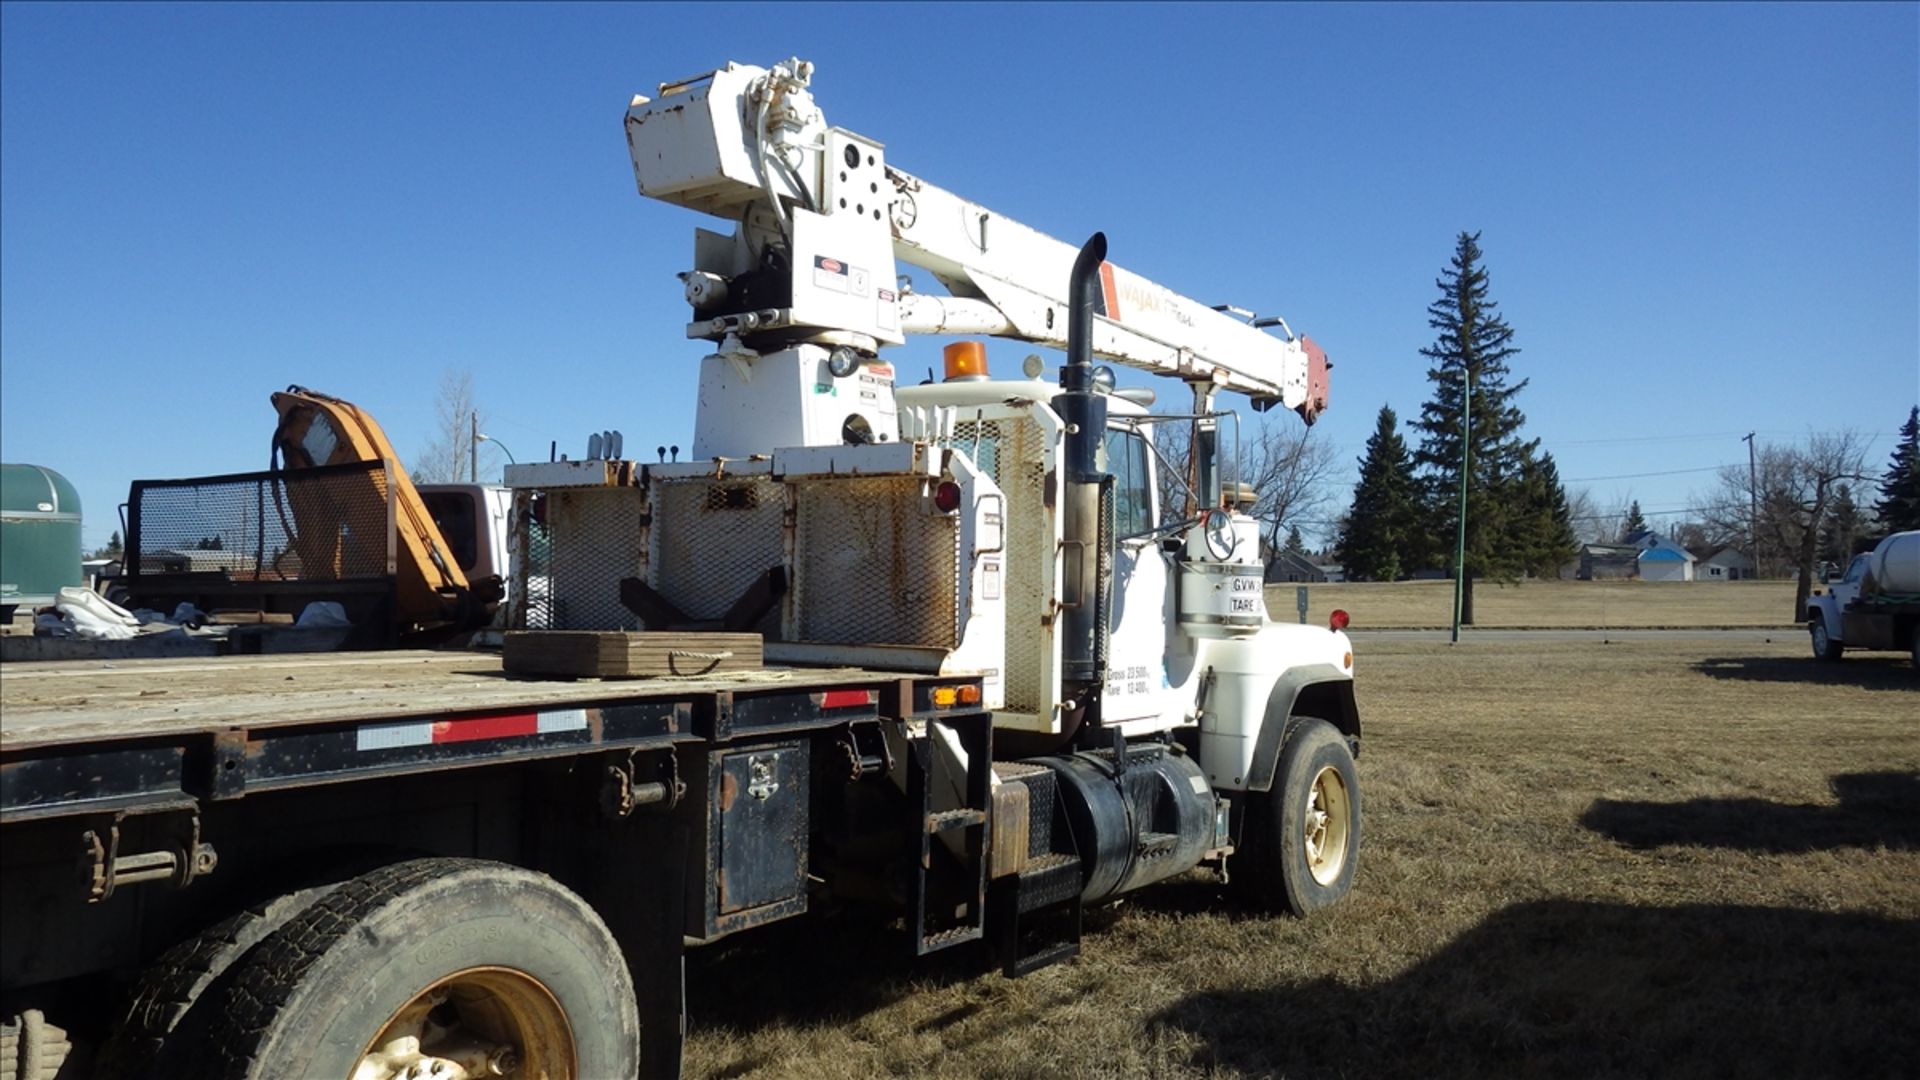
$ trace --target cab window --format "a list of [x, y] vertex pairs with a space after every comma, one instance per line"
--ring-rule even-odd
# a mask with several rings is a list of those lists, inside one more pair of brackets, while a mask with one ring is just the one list
[[1843, 582], [1849, 584], [1857, 584], [1864, 575], [1869, 560], [1868, 556], [1863, 555], [1855, 558], [1846, 571]]
[[1144, 437], [1140, 432], [1123, 429], [1109, 429], [1105, 439], [1106, 469], [1114, 478], [1115, 534], [1120, 538], [1144, 533], [1153, 527], [1152, 504], [1153, 485], [1149, 468], [1149, 451]]
[[471, 572], [474, 568], [478, 553], [476, 539], [478, 531], [474, 496], [464, 491], [421, 492], [421, 500], [450, 549], [450, 553], [463, 572]]

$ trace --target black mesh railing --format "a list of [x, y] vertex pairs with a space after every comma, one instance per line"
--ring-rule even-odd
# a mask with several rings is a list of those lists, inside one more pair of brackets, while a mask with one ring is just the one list
[[213, 573], [233, 582], [345, 582], [388, 578], [394, 571], [395, 552], [391, 477], [384, 461], [302, 469], [173, 480], [136, 480], [128, 499], [127, 576]]

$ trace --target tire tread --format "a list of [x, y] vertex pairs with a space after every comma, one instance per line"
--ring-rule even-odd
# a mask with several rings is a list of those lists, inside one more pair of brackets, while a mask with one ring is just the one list
[[223, 1040], [214, 1040], [209, 1049], [210, 1074], [237, 1079], [259, 1075], [254, 1065], [278, 1015], [292, 998], [304, 976], [335, 942], [397, 897], [422, 884], [462, 870], [498, 865], [479, 860], [459, 858], [425, 858], [394, 864], [363, 875], [337, 887], [313, 905], [306, 913], [264, 942], [227, 997]]

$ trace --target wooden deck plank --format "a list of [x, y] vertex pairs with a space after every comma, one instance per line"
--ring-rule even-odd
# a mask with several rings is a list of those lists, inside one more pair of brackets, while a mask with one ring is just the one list
[[516, 678], [505, 674], [498, 654], [410, 651], [311, 656], [258, 656], [184, 660], [23, 663], [0, 666], [0, 752], [98, 740], [155, 737], [296, 725], [444, 715], [455, 712], [594, 703], [692, 700], [718, 692], [790, 686], [796, 688], [882, 682], [901, 676], [861, 669], [771, 669], [703, 677], [606, 681]]

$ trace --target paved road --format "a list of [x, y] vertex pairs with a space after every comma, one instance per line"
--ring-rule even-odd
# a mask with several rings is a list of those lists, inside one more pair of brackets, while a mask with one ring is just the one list
[[[1753, 643], [1780, 642], [1802, 643], [1806, 636], [1804, 631], [1793, 627], [1780, 627], [1769, 629], [1722, 629], [1700, 628], [1678, 629], [1462, 629], [1461, 643], [1517, 641], [1622, 641], [1676, 639], [1707, 639], [1725, 642]], [[1352, 628], [1349, 632], [1357, 641], [1391, 639], [1445, 642], [1451, 637], [1448, 629], [1425, 630]]]

